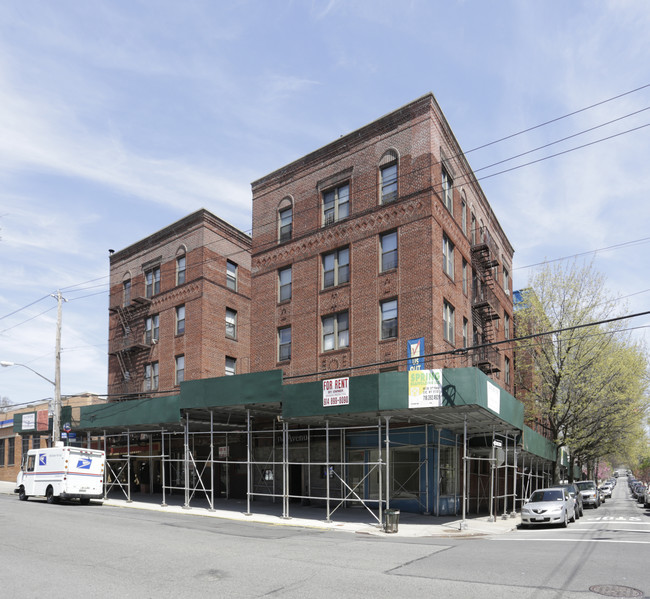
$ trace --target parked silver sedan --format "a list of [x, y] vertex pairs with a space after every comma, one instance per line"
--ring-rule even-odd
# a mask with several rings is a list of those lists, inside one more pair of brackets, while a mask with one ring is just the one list
[[567, 527], [569, 521], [575, 522], [576, 518], [574, 506], [574, 502], [566, 488], [552, 488], [540, 489], [532, 493], [530, 499], [523, 505], [521, 513], [521, 523], [522, 527], [527, 527], [531, 525], [546, 524], [558, 524], [563, 527]]

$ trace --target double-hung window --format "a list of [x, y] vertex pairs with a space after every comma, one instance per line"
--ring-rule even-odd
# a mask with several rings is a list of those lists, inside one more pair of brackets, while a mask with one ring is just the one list
[[443, 270], [453, 281], [454, 277], [454, 246], [453, 244], [446, 235], [443, 235], [443, 244], [442, 248], [443, 258]]
[[279, 302], [282, 302], [290, 300], [292, 296], [292, 266], [278, 270], [279, 299]]
[[323, 351], [327, 351], [344, 348], [349, 346], [349, 321], [348, 312], [346, 311], [333, 315], [322, 317], [322, 345]]
[[126, 307], [131, 304], [131, 279], [128, 279], [123, 282], [123, 306]]
[[467, 261], [463, 257], [462, 262], [462, 289], [464, 294], [467, 295], [469, 287], [469, 266]]
[[237, 339], [237, 313], [234, 309], [226, 308], [226, 337], [233, 339]]
[[184, 334], [185, 330], [185, 305], [181, 305], [176, 307], [176, 335]]
[[226, 284], [228, 288], [234, 291], [237, 291], [238, 283], [238, 266], [233, 261], [227, 260]]
[[455, 311], [453, 306], [445, 300], [443, 303], [443, 336], [445, 340], [453, 344], [455, 339], [454, 322], [455, 317], [454, 314]]
[[177, 258], [176, 263], [176, 281], [177, 285], [185, 284], [186, 278], [186, 256], [182, 255]]
[[158, 390], [159, 372], [159, 362], [153, 362], [153, 363], [145, 365], [144, 382], [144, 392], [153, 391]]
[[176, 385], [178, 385], [184, 381], [185, 361], [185, 355], [180, 355], [175, 357], [175, 377]]
[[383, 167], [380, 171], [381, 183], [381, 203], [386, 204], [394, 201], [398, 198], [397, 187], [397, 162]]
[[346, 247], [324, 255], [322, 259], [323, 275], [323, 288], [325, 289], [349, 282], [350, 278], [349, 257], [349, 248]]
[[279, 361], [287, 361], [291, 359], [291, 327], [285, 327], [278, 330], [278, 357]]
[[323, 193], [323, 225], [329, 225], [341, 220], [349, 216], [349, 185], [347, 183]]
[[227, 356], [225, 358], [225, 375], [227, 376], [236, 375], [236, 358]]
[[398, 264], [398, 256], [397, 233], [398, 232], [394, 231], [389, 233], [386, 233], [380, 236], [381, 252], [381, 272], [385, 272], [397, 268]]
[[145, 294], [146, 298], [151, 298], [156, 294], [160, 293], [160, 266], [147, 270], [145, 273]]
[[158, 314], [147, 317], [145, 320], [145, 344], [149, 344], [157, 342], [159, 339], [159, 316]]
[[453, 215], [453, 181], [446, 169], [442, 166], [442, 190], [443, 202], [448, 211]]
[[380, 305], [381, 315], [381, 339], [385, 339], [396, 338], [398, 334], [398, 308], [397, 299], [382, 301]]
[[504, 313], [504, 337], [506, 340], [510, 339], [510, 317], [508, 313]]
[[291, 206], [284, 208], [279, 211], [279, 241], [284, 242], [290, 240], [292, 237], [292, 207]]

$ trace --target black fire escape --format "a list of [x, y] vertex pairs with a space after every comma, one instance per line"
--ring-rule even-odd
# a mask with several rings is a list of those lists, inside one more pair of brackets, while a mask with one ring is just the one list
[[109, 355], [115, 356], [121, 372], [121, 381], [115, 381], [109, 384], [109, 394], [114, 399], [124, 399], [137, 397], [143, 394], [143, 380], [138, 368], [142, 360], [142, 352], [150, 352], [152, 346], [151, 339], [147, 339], [143, 333], [142, 324], [147, 316], [151, 300], [144, 297], [135, 297], [127, 306], [120, 305], [109, 308], [109, 313], [117, 318], [111, 320], [116, 331], [111, 337], [109, 348]]
[[498, 266], [498, 250], [486, 227], [482, 227], [475, 232], [471, 247], [473, 272], [472, 307], [472, 312], [474, 331], [474, 340], [473, 345], [478, 346], [472, 353], [472, 364], [487, 374], [495, 373], [501, 371], [501, 357], [497, 346], [481, 347], [496, 341], [495, 321], [501, 317], [498, 310], [499, 304], [495, 292], [495, 271]]

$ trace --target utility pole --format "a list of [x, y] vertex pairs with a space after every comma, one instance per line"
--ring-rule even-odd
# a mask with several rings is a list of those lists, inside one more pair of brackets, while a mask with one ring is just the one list
[[52, 432], [52, 445], [55, 446], [60, 440], [61, 391], [60, 380], [60, 363], [61, 341], [62, 307], [62, 302], [66, 300], [62, 296], [59, 289], [57, 293], [52, 295], [57, 301], [57, 317], [56, 338], [55, 361], [55, 385], [54, 408]]

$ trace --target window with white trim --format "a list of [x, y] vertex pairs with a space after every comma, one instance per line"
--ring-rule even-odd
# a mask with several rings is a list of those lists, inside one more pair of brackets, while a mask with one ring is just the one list
[[237, 264], [227, 259], [226, 283], [228, 288], [234, 291], [237, 291], [238, 283], [238, 268]]
[[382, 205], [395, 201], [398, 196], [397, 179], [397, 163], [395, 162], [389, 165], [383, 166], [380, 170], [381, 200]]
[[185, 305], [181, 305], [176, 307], [176, 335], [184, 334], [185, 330]]
[[279, 302], [282, 302], [290, 300], [292, 296], [292, 266], [278, 270], [278, 282]]
[[159, 314], [154, 315], [150, 316], [145, 319], [145, 336], [144, 341], [146, 345], [157, 342], [159, 339]]
[[454, 317], [455, 310], [453, 306], [445, 300], [443, 302], [443, 336], [445, 340], [453, 344], [455, 339], [454, 323], [455, 315]]
[[237, 313], [234, 309], [226, 308], [226, 315], [225, 319], [226, 325], [226, 337], [233, 339], [237, 339]]
[[145, 272], [145, 294], [146, 298], [151, 298], [156, 294], [160, 293], [160, 283], [161, 271], [159, 265], [157, 267], [150, 269]]
[[123, 306], [126, 307], [131, 304], [131, 287], [132, 285], [130, 277], [123, 282]]
[[322, 318], [322, 348], [323, 352], [344, 348], [349, 346], [349, 319], [348, 312], [346, 311], [337, 314], [326, 316]]
[[279, 362], [291, 360], [291, 327], [284, 327], [279, 329], [278, 330], [278, 358]]
[[176, 284], [181, 285], [185, 283], [186, 279], [186, 255], [182, 255], [177, 257], [176, 262]]
[[468, 294], [469, 278], [469, 266], [467, 261], [463, 257], [462, 262], [462, 289], [464, 294], [466, 295]]
[[322, 205], [323, 209], [323, 226], [329, 225], [339, 221], [349, 216], [349, 205], [350, 201], [349, 194], [349, 184], [346, 183], [323, 193], [322, 197], [323, 203]]
[[330, 253], [323, 255], [322, 259], [323, 277], [323, 288], [325, 289], [350, 282], [349, 248], [345, 247]]
[[448, 211], [453, 215], [453, 180], [450, 175], [447, 171], [443, 165], [442, 170], [442, 190], [443, 202]]
[[398, 239], [396, 230], [382, 235], [380, 236], [381, 256], [381, 272], [384, 272], [398, 268]]
[[158, 390], [159, 380], [159, 362], [153, 362], [145, 365], [144, 380], [144, 392], [154, 391]]
[[292, 206], [288, 206], [279, 210], [279, 241], [282, 242], [289, 241], [292, 237]]
[[447, 236], [443, 234], [443, 242], [442, 246], [443, 260], [443, 270], [453, 281], [454, 277], [454, 245]]
[[381, 323], [381, 340], [385, 339], [396, 338], [398, 334], [398, 303], [396, 299], [391, 300], [387, 300], [380, 303]]
[[185, 355], [180, 355], [175, 357], [175, 381], [176, 385], [180, 385], [184, 380], [185, 362]]

